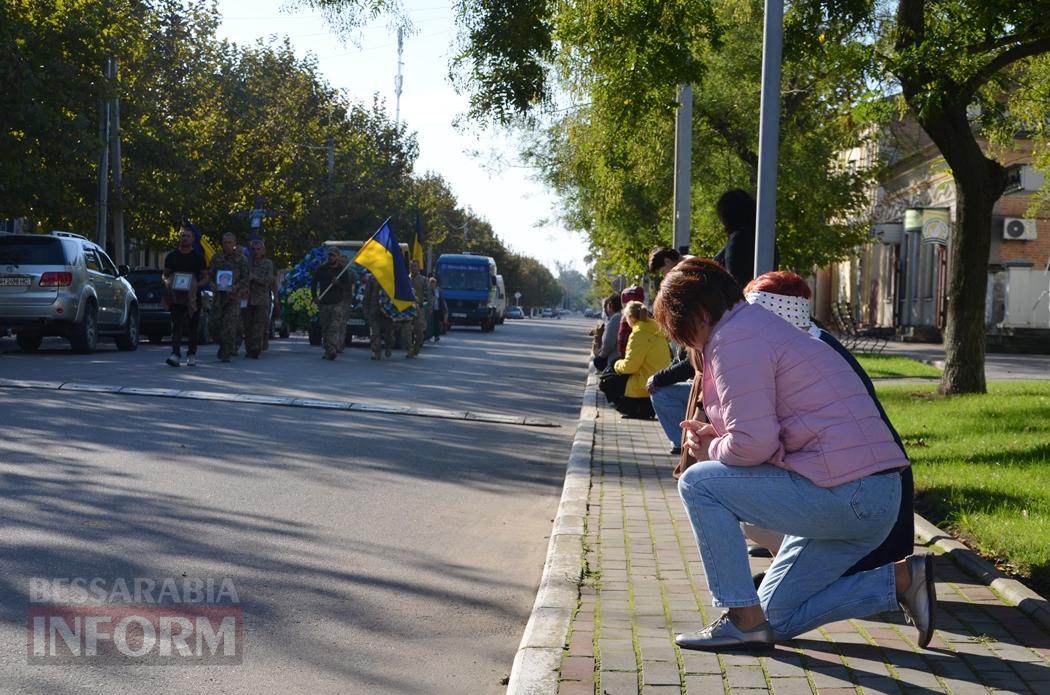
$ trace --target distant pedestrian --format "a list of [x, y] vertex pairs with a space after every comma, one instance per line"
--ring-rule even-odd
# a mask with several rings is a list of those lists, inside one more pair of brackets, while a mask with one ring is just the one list
[[264, 331], [269, 330], [272, 296], [272, 288], [275, 276], [275, 268], [273, 262], [267, 258], [265, 244], [260, 238], [251, 241], [252, 256], [249, 262], [249, 276], [247, 308], [245, 326], [246, 334], [245, 338], [247, 353], [250, 358], [258, 359], [262, 351]]
[[427, 323], [428, 314], [433, 301], [430, 285], [426, 277], [422, 275], [418, 261], [412, 260], [410, 267], [410, 276], [416, 303], [416, 313], [412, 322], [411, 345], [406, 357], [413, 357], [419, 354], [423, 345]]
[[431, 321], [432, 325], [432, 337], [434, 342], [440, 341], [440, 335], [445, 332], [445, 318], [447, 314], [447, 306], [446, 301], [439, 285], [439, 281], [437, 276], [433, 276], [428, 280], [433, 298], [432, 303]]
[[244, 255], [237, 247], [235, 234], [228, 232], [221, 237], [222, 250], [213, 255], [210, 267], [213, 293], [211, 316], [213, 338], [219, 342], [217, 358], [224, 362], [229, 362], [231, 357], [236, 354], [238, 334], [240, 323], [240, 300], [248, 285], [248, 264]]
[[319, 306], [319, 319], [324, 349], [324, 359], [335, 360], [346, 332], [346, 320], [343, 313], [343, 305], [352, 289], [352, 280], [348, 268], [348, 260], [337, 247], [332, 246], [328, 248], [327, 262], [317, 268], [310, 288], [314, 301]]
[[[725, 245], [716, 255], [713, 260], [727, 270], [742, 289], [754, 276], [756, 221], [756, 202], [750, 194], [742, 189], [731, 189], [722, 194], [716, 204], [716, 213], [723, 226], [727, 239]], [[774, 247], [774, 270], [779, 264], [778, 250]]]
[[600, 373], [606, 370], [611, 362], [613, 363], [619, 359], [620, 354], [617, 350], [617, 342], [621, 321], [622, 304], [618, 293], [607, 296], [603, 303], [603, 312], [606, 319], [599, 348], [593, 358], [594, 367]]
[[165, 256], [163, 275], [165, 286], [165, 302], [170, 310], [172, 330], [172, 353], [166, 360], [167, 365], [179, 368], [181, 361], [181, 343], [184, 332], [189, 332], [186, 366], [195, 366], [198, 343], [201, 300], [201, 287], [208, 282], [208, 273], [203, 256], [194, 249], [195, 234], [185, 222], [180, 229], [178, 248]]

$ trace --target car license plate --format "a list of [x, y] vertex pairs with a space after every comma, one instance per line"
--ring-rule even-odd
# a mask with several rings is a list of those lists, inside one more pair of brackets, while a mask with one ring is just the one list
[[143, 310], [163, 310], [163, 305], [159, 303], [144, 303], [139, 306]]
[[348, 322], [350, 326], [364, 326], [366, 322], [364, 319], [352, 318]]
[[31, 278], [26, 276], [0, 276], [0, 286], [27, 286], [31, 285]]
[[450, 315], [455, 318], [467, 318], [467, 313], [454, 312]]

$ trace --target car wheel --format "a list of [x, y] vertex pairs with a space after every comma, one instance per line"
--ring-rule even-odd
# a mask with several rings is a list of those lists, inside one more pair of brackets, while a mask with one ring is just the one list
[[89, 354], [95, 351], [97, 343], [97, 308], [95, 304], [89, 302], [85, 307], [83, 320], [79, 323], [74, 325], [69, 336], [69, 340], [74, 351], [83, 354]]
[[282, 325], [282, 326], [279, 330], [279, 334], [281, 338], [285, 339], [289, 338], [290, 334], [290, 329], [286, 326]]
[[139, 341], [139, 315], [137, 306], [132, 306], [129, 310], [128, 318], [123, 333], [117, 336], [115, 341], [118, 349], [124, 351], [133, 351], [137, 349]]
[[30, 332], [21, 332], [16, 334], [17, 343], [20, 349], [25, 352], [32, 352], [38, 350], [42, 343], [43, 336], [42, 333]]
[[315, 346], [321, 345], [322, 339], [320, 325], [316, 323], [312, 323], [309, 328], [308, 333], [310, 345]]

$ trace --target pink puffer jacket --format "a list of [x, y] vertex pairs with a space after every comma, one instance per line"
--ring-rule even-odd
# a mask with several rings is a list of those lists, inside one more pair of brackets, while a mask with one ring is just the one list
[[703, 350], [703, 402], [707, 416], [719, 435], [710, 445], [709, 457], [728, 465], [746, 466], [768, 463], [796, 472], [821, 487], [834, 487], [880, 471], [909, 466], [856, 373], [830, 346], [795, 327], [761, 306], [739, 302], [716, 323]]

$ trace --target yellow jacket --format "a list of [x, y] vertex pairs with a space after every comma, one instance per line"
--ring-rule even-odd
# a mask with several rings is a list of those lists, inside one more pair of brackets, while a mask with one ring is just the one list
[[625, 396], [635, 398], [647, 398], [649, 394], [645, 387], [648, 378], [670, 364], [670, 350], [667, 340], [660, 332], [655, 321], [650, 318], [646, 318], [635, 323], [628, 339], [625, 356], [614, 364], [614, 369], [617, 373], [630, 375], [625, 390]]

